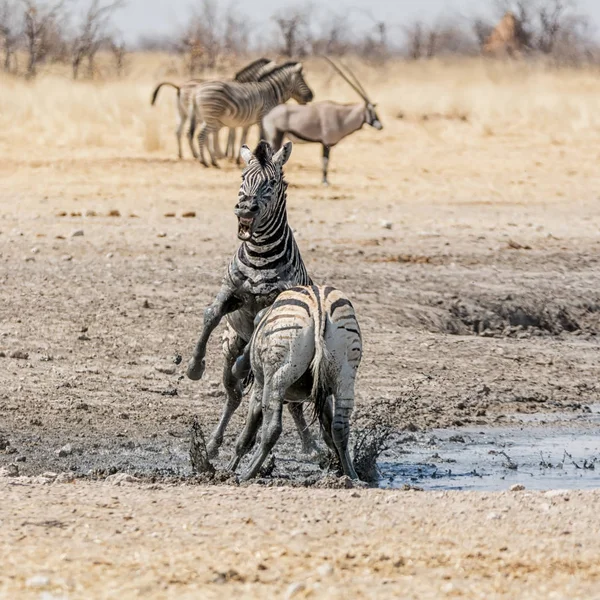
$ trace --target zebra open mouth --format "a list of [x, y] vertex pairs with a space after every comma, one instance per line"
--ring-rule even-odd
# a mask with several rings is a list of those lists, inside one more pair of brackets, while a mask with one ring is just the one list
[[252, 236], [252, 232], [253, 228], [254, 218], [248, 218], [238, 217], [238, 238], [245, 241], [250, 239]]

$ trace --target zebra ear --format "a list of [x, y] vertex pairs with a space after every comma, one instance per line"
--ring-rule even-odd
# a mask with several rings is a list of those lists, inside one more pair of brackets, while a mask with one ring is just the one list
[[247, 145], [243, 145], [240, 150], [240, 155], [246, 164], [247, 165], [248, 165], [253, 156], [251, 151]]
[[301, 72], [303, 68], [303, 64], [301, 62], [297, 62], [293, 69], [296, 72]]
[[287, 162], [291, 154], [292, 150], [292, 142], [288, 141], [278, 152], [276, 152], [272, 159], [273, 164], [280, 168]]

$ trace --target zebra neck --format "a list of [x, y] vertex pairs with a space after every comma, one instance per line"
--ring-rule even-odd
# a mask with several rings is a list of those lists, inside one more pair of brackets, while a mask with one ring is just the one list
[[267, 93], [263, 95], [263, 101], [267, 107], [272, 108], [280, 104], [287, 102], [291, 96], [291, 92], [286, 82], [282, 82], [275, 79], [268, 79], [258, 84], [262, 87], [263, 94], [265, 92]]

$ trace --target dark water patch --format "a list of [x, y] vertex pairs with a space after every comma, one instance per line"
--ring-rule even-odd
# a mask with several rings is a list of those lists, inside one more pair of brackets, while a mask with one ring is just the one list
[[590, 412], [573, 419], [572, 414], [554, 415], [555, 422], [540, 425], [541, 418], [547, 419], [549, 415], [528, 415], [528, 423], [520, 426], [497, 428], [463, 428], [455, 430], [433, 430], [424, 434], [415, 434], [399, 442], [382, 457], [379, 467], [381, 475], [379, 486], [386, 488], [400, 488], [408, 484], [431, 490], [470, 490], [491, 491], [504, 490], [515, 484], [522, 484], [528, 489], [591, 489], [600, 487], [600, 412], [597, 405]]

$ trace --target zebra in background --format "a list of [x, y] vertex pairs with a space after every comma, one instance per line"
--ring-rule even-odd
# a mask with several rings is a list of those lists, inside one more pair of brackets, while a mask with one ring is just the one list
[[[250, 340], [254, 329], [254, 319], [261, 310], [271, 305], [282, 291], [292, 286], [312, 284], [287, 219], [287, 184], [283, 175], [283, 167], [291, 155], [292, 145], [289, 141], [274, 156], [268, 143], [261, 140], [253, 154], [246, 145], [241, 148], [241, 155], [247, 165], [242, 174], [242, 181], [235, 210], [238, 222], [238, 237], [242, 243], [230, 262], [228, 270], [216, 299], [204, 312], [203, 328], [188, 365], [187, 376], [194, 381], [200, 379], [204, 373], [206, 348], [210, 336], [224, 316], [228, 320], [223, 346], [225, 358], [223, 381], [227, 397], [221, 418], [207, 445], [209, 457], [215, 457], [222, 443], [225, 430], [242, 397], [242, 384], [232, 374], [233, 365]], [[315, 446], [303, 416], [301, 404], [289, 404], [290, 410], [301, 436], [304, 451], [309, 453]]]
[[[198, 137], [200, 160], [204, 166], [209, 167], [204, 158], [204, 146], [208, 135], [217, 131], [222, 127], [247, 127], [259, 122], [262, 137], [262, 119], [270, 110], [292, 98], [302, 105], [313, 100], [313, 93], [304, 79], [302, 71], [302, 63], [289, 62], [268, 71], [259, 77], [259, 81], [242, 84], [235, 82], [206, 82], [197, 86], [193, 92], [194, 106], [192, 114], [192, 122], [195, 128], [195, 120], [203, 120]], [[215, 155], [209, 146], [212, 166], [218, 167]], [[244, 131], [241, 142], [243, 147], [246, 141]], [[239, 155], [235, 162], [239, 164]]]
[[[164, 86], [169, 86], [177, 89], [177, 109], [179, 118], [179, 122], [176, 131], [176, 136], [178, 147], [178, 155], [181, 160], [183, 157], [181, 140], [184, 128], [187, 121], [193, 108], [193, 93], [197, 86], [206, 81], [202, 79], [192, 79], [180, 85], [168, 81], [162, 82], [154, 89], [151, 101], [151, 105], [155, 105], [160, 89]], [[266, 58], [260, 58], [247, 65], [235, 74], [234, 81], [241, 83], [245, 83], [256, 81], [265, 69], [274, 67], [275, 63]], [[194, 130], [191, 123], [187, 135], [190, 148], [194, 158], [198, 159], [198, 154], [193, 143]], [[213, 142], [216, 153], [220, 156], [224, 155], [219, 148], [218, 132], [215, 132]], [[230, 130], [228, 140], [228, 147], [232, 136], [235, 141], [235, 130]]]
[[240, 478], [246, 480], [256, 475], [282, 432], [282, 410], [284, 400], [300, 402], [310, 401], [314, 402], [314, 416], [319, 420], [323, 437], [331, 450], [339, 458], [344, 474], [358, 480], [348, 449], [350, 419], [354, 405], [354, 385], [362, 354], [362, 346], [360, 330], [352, 304], [344, 294], [332, 287], [294, 287], [281, 293], [272, 306], [262, 311], [257, 317], [258, 323], [242, 357], [237, 360], [234, 370], [235, 377], [246, 377], [251, 369], [254, 375], [254, 383], [245, 426], [237, 441], [235, 454], [228, 468], [234, 472], [241, 459], [253, 446], [262, 420], [261, 438], [249, 465]]

